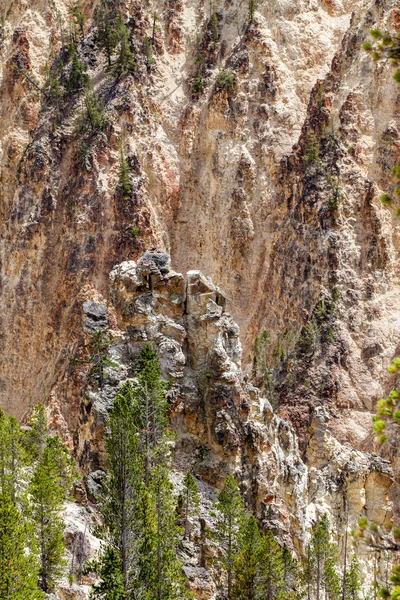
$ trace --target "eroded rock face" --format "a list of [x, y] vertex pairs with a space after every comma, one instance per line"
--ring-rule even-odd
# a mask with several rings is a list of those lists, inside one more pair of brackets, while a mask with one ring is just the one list
[[[247, 3], [234, 0], [218, 5], [218, 41], [211, 39], [209, 2], [133, 0], [119, 3], [131, 24], [137, 69], [134, 77], [122, 77], [116, 84], [94, 44], [93, 18], [96, 2], [84, 0], [86, 37], [78, 51], [104, 104], [109, 127], [92, 141], [74, 134], [75, 114], [83, 107], [80, 94], [67, 99], [61, 112], [21, 75], [21, 68], [41, 86], [45, 81], [45, 64], [60, 51], [68, 24], [68, 0], [5, 0], [0, 21], [0, 405], [20, 417], [30, 404], [48, 397], [54, 425], [80, 457], [82, 469], [91, 471], [89, 488], [97, 487], [107, 414], [120, 383], [135, 374], [131, 362], [147, 340], [157, 347], [166, 377], [175, 379], [176, 406], [170, 415], [181, 436], [175, 455], [186, 466], [195, 454], [198, 475], [219, 486], [224, 473], [237, 472], [259, 514], [300, 545], [306, 520], [324, 505], [339, 515], [343, 485], [353, 512], [375, 510], [372, 489], [379, 486], [379, 520], [385, 520], [388, 476], [367, 453], [374, 447], [369, 418], [377, 400], [395, 383], [385, 370], [400, 343], [398, 222], [393, 211], [380, 205], [379, 195], [390, 190], [391, 167], [399, 161], [398, 85], [393, 81], [391, 64], [373, 63], [361, 47], [372, 27], [397, 31], [400, 21], [397, 0], [322, 0], [259, 1], [253, 25], [248, 27]], [[87, 337], [106, 324], [115, 332], [112, 357], [121, 366], [111, 371], [103, 391], [89, 390], [83, 399], [89, 367], [75, 368], [73, 362], [88, 360]], [[265, 330], [270, 338], [265, 364], [273, 371], [273, 388], [264, 400], [239, 369], [250, 377], [254, 340]], [[123, 200], [117, 188], [121, 138], [124, 142], [133, 187], [131, 198]], [[154, 10], [160, 16], [153, 46], [155, 65], [147, 65], [142, 46], [151, 35]], [[200, 269], [218, 282], [218, 287], [197, 270], [184, 277], [170, 271], [168, 254], [171, 250], [177, 270]], [[221, 68], [235, 76], [234, 90], [223, 89], [217, 80]], [[399, 469], [395, 459], [393, 498], [398, 498]], [[227, 315], [220, 286], [228, 296], [234, 321]], [[139, 257], [155, 244], [160, 248], [156, 256]], [[112, 287], [108, 292], [108, 274], [115, 265]], [[196, 92], [195, 80], [204, 88]]]
[[[381, 524], [388, 523], [393, 515], [388, 495], [392, 480], [390, 463], [370, 454], [363, 453], [339, 442], [329, 431], [330, 414], [322, 405], [314, 409], [305, 456], [301, 458], [296, 435], [291, 425], [276, 414], [268, 401], [243, 373], [241, 367], [242, 352], [238, 327], [226, 309], [226, 295], [199, 271], [189, 271], [185, 277], [172, 270], [162, 273], [143, 273], [141, 263], [129, 261], [116, 266], [110, 274], [110, 296], [112, 303], [108, 311], [116, 326], [109, 334], [112, 340], [108, 355], [117, 365], [108, 369], [102, 390], [92, 387], [82, 402], [82, 422], [78, 452], [82, 452], [81, 463], [87, 474], [89, 495], [95, 495], [96, 478], [103, 465], [103, 437], [109, 411], [116, 393], [127, 379], [135, 380], [135, 362], [144, 345], [149, 344], [156, 350], [161, 362], [163, 376], [174, 383], [169, 395], [169, 419], [178, 436], [173, 451], [174, 479], [178, 492], [184, 474], [190, 469], [198, 479], [202, 504], [202, 518], [206, 527], [211, 525], [210, 508], [212, 501], [227, 475], [232, 474], [238, 479], [246, 504], [258, 516], [263, 527], [271, 528], [280, 540], [301, 556], [306, 542], [306, 530], [325, 512], [329, 513], [341, 549], [346, 529], [353, 528], [361, 515]], [[194, 545], [185, 549], [183, 555], [189, 580], [198, 598], [214, 598], [216, 577], [211, 561], [204, 558], [209, 551], [202, 541], [200, 526], [195, 524], [193, 536]]]

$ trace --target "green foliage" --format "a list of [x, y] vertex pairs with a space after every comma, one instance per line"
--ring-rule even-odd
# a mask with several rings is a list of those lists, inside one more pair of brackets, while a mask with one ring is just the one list
[[130, 47], [129, 36], [129, 31], [123, 20], [122, 16], [119, 15], [116, 21], [116, 38], [118, 51], [114, 67], [115, 74], [119, 77], [134, 73], [136, 68], [136, 64], [134, 55]]
[[219, 22], [218, 17], [216, 12], [213, 12], [211, 16], [209, 26], [212, 39], [215, 45], [218, 42], [219, 38]]
[[118, 365], [109, 359], [109, 348], [112, 341], [105, 329], [98, 329], [93, 333], [90, 341], [87, 346], [90, 356], [88, 363], [91, 365], [89, 373], [89, 378], [92, 378], [98, 381], [100, 389], [103, 389], [106, 376], [104, 370], [107, 367], [115, 367]]
[[108, 121], [104, 114], [104, 108], [99, 98], [95, 92], [86, 88], [84, 98], [84, 109], [78, 117], [75, 123], [75, 131], [78, 133], [84, 133], [97, 134], [107, 126]]
[[41, 600], [45, 595], [37, 588], [38, 574], [38, 566], [35, 554], [30, 547], [31, 543], [26, 522], [9, 493], [2, 491], [0, 495], [0, 599], [5, 600]]
[[87, 571], [93, 571], [97, 573], [100, 580], [97, 584], [93, 585], [90, 595], [90, 600], [124, 600], [126, 599], [121, 566], [121, 561], [117, 551], [110, 546], [107, 546], [101, 556], [96, 560], [91, 562], [87, 567]]
[[195, 95], [196, 95], [200, 94], [203, 90], [205, 86], [205, 79], [201, 72], [197, 72], [193, 78], [192, 79], [192, 90]]
[[136, 226], [132, 226], [131, 229], [132, 236], [134, 240], [138, 239], [138, 238], [140, 235], [140, 231], [139, 227]]
[[146, 59], [147, 67], [150, 68], [154, 63], [155, 65], [155, 61], [153, 57], [151, 41], [147, 36], [144, 40], [143, 47], [143, 52]]
[[[373, 60], [378, 61], [383, 59], [390, 60], [393, 65], [398, 66], [400, 59], [400, 32], [395, 35], [382, 32], [377, 29], [372, 29], [370, 34], [374, 41], [374, 45], [368, 42], [363, 45], [364, 50], [370, 53]], [[393, 176], [393, 183], [395, 184], [394, 193], [396, 196], [400, 196], [400, 165], [396, 165], [392, 170]], [[389, 206], [392, 204], [393, 199], [390, 194], [383, 194], [380, 199], [383, 204]], [[400, 83], [400, 71], [398, 68], [393, 75], [393, 79], [398, 83]], [[400, 215], [400, 211], [398, 208], [395, 214]]]
[[259, 597], [261, 591], [260, 580], [260, 561], [264, 547], [261, 538], [257, 522], [254, 516], [249, 516], [241, 521], [238, 534], [238, 550], [234, 560], [234, 579], [232, 593], [232, 597], [236, 600], [254, 600]]
[[248, 8], [249, 22], [250, 24], [253, 23], [255, 14], [257, 7], [257, 0], [248, 0]]
[[217, 561], [227, 576], [228, 598], [231, 598], [235, 560], [238, 550], [238, 540], [239, 530], [243, 514], [243, 504], [240, 495], [238, 485], [232, 475], [227, 477], [222, 489], [217, 496], [217, 501], [214, 506], [216, 517], [215, 529], [213, 534], [223, 552], [218, 556]]
[[[114, 600], [114, 580], [118, 582], [117, 590], [123, 590], [122, 597], [158, 598], [162, 600], [175, 600], [189, 598], [176, 554], [180, 531], [176, 524], [176, 501], [168, 474], [169, 464], [167, 406], [165, 395], [166, 384], [160, 380], [160, 366], [157, 356], [149, 346], [145, 346], [139, 356], [137, 377], [138, 385], [134, 387], [129, 381], [122, 387], [114, 402], [110, 415], [109, 430], [105, 445], [107, 453], [107, 473], [104, 480], [100, 506], [104, 524], [101, 534], [106, 546], [106, 554], [99, 560], [97, 569], [101, 591], [94, 598]], [[109, 567], [106, 572], [102, 566], [105, 560]]]
[[26, 433], [23, 439], [23, 443], [26, 450], [32, 461], [37, 460], [42, 454], [46, 445], [47, 439], [49, 436], [48, 423], [44, 405], [42, 403], [38, 403], [35, 407], [32, 415], [28, 423], [30, 428]]
[[39, 554], [40, 565], [39, 572], [39, 587], [46, 593], [52, 592], [56, 584], [64, 575], [66, 563], [64, 558], [63, 521], [60, 514], [63, 505], [73, 481], [74, 475], [73, 463], [65, 447], [59, 437], [48, 437], [45, 446], [36, 466], [29, 488], [29, 492], [31, 507], [31, 513], [34, 524], [34, 531]]
[[64, 64], [63, 60], [59, 58], [54, 61], [52, 66], [46, 63], [46, 74], [47, 82], [46, 80], [45, 90], [51, 100], [57, 105], [58, 105], [63, 98], [65, 94], [65, 90], [61, 83], [61, 77], [63, 72]]
[[6, 417], [0, 410], [0, 598], [14, 600], [38, 600], [44, 596], [40, 589], [46, 592], [52, 590], [63, 573], [64, 561], [63, 524], [60, 514], [61, 509], [74, 476], [74, 470], [72, 460], [59, 437], [50, 437], [43, 404], [35, 407], [28, 430], [24, 432], [13, 417]]
[[190, 538], [189, 520], [198, 517], [199, 513], [200, 500], [195, 479], [189, 471], [183, 480], [183, 501], [184, 523], [184, 533], [185, 537]]
[[358, 559], [356, 554], [354, 554], [351, 561], [349, 570], [346, 576], [346, 600], [357, 600], [359, 597], [359, 591], [361, 591], [360, 572], [360, 567]]
[[129, 165], [124, 153], [123, 147], [121, 144], [120, 156], [120, 160], [118, 176], [118, 188], [120, 196], [123, 200], [127, 201], [131, 198], [132, 194], [132, 184], [130, 176], [130, 170]]
[[109, 66], [111, 66], [111, 59], [118, 42], [118, 33], [115, 25], [117, 18], [117, 14], [114, 5], [109, 3], [107, 0], [102, 0], [99, 6], [95, 17], [96, 37], [95, 37], [98, 48], [105, 52]]
[[284, 566], [282, 558], [282, 551], [279, 545], [276, 541], [271, 531], [267, 531], [262, 540], [261, 561], [261, 581], [263, 592], [263, 596], [266, 598], [278, 598], [282, 597], [284, 586]]
[[[157, 551], [155, 563], [157, 567], [157, 576], [153, 586], [151, 586], [152, 597], [164, 600], [181, 600], [192, 597], [186, 588], [181, 569], [181, 565], [176, 556], [176, 552], [179, 541], [180, 531], [176, 524], [176, 500], [173, 493], [173, 487], [164, 466], [158, 465], [154, 471], [150, 487], [150, 492], [153, 498], [156, 511], [156, 520], [157, 524], [155, 541]], [[142, 583], [148, 583], [147, 577]]]
[[328, 210], [333, 211], [337, 210], [343, 197], [343, 193], [342, 188], [338, 180], [334, 178], [329, 174], [327, 174], [327, 182], [330, 186], [332, 191], [329, 199], [327, 205]]
[[232, 93], [235, 89], [236, 83], [236, 78], [233, 72], [226, 70], [220, 70], [217, 76], [216, 81], [215, 87], [216, 91], [220, 91], [224, 90], [228, 92], [228, 93]]
[[0, 410], [0, 493], [9, 495], [14, 502], [17, 495], [17, 482], [22, 479], [21, 470], [23, 463], [22, 433], [19, 425], [14, 417], [6, 417], [4, 413]]
[[[253, 347], [253, 356], [252, 375], [256, 380], [258, 385], [263, 391], [265, 393], [272, 395], [274, 391], [272, 372], [268, 364], [268, 356], [271, 345], [271, 340], [268, 331], [264, 330], [259, 338], [256, 336]], [[257, 381], [258, 377], [260, 381]]]
[[305, 571], [308, 585], [314, 590], [315, 600], [322, 600], [323, 596], [323, 590], [326, 590], [326, 598], [330, 600], [338, 600], [340, 595], [340, 582], [338, 572], [337, 547], [330, 542], [330, 529], [328, 517], [324, 515], [319, 522], [314, 525], [311, 532], [310, 546], [305, 567]]
[[380, 198], [381, 201], [383, 205], [390, 206], [392, 203], [392, 198], [387, 194], [383, 194]]
[[310, 130], [307, 134], [306, 146], [305, 151], [306, 152], [305, 157], [308, 162], [316, 166], [320, 165], [319, 147], [319, 143], [317, 138], [314, 132]]
[[313, 351], [318, 343], [323, 344], [328, 344], [333, 342], [335, 338], [333, 328], [335, 320], [336, 308], [336, 301], [333, 299], [322, 297], [317, 303], [315, 307], [311, 318], [303, 328], [298, 341], [299, 349], [303, 352], [309, 352]]
[[79, 0], [76, 0], [74, 4], [69, 6], [69, 10], [70, 14], [73, 19], [75, 24], [79, 27], [82, 39], [85, 35], [84, 27], [85, 21], [85, 17]]
[[69, 53], [71, 61], [71, 65], [68, 79], [67, 84], [67, 88], [68, 92], [72, 94], [77, 93], [81, 91], [88, 85], [89, 81], [89, 77], [87, 73], [85, 64], [81, 61], [77, 52], [74, 44], [70, 44], [69, 49]]

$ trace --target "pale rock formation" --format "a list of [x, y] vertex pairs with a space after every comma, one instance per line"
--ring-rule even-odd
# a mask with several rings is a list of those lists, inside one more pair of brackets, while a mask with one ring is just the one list
[[[112, 342], [108, 353], [117, 366], [108, 369], [103, 389], [92, 388], [81, 401], [83, 419], [77, 451], [86, 474], [90, 498], [94, 498], [96, 482], [103, 465], [103, 437], [107, 424], [107, 415], [116, 393], [127, 379], [135, 380], [135, 361], [145, 344], [151, 344], [160, 358], [163, 376], [174, 383], [169, 395], [171, 424], [178, 436], [173, 449], [174, 483], [178, 493], [183, 475], [190, 469], [197, 478], [202, 502], [201, 519], [210, 526], [212, 522], [209, 512], [217, 490], [229, 473], [238, 479], [246, 503], [258, 516], [263, 527], [270, 527], [280, 540], [301, 556], [307, 541], [307, 530], [325, 511], [329, 514], [339, 545], [342, 550], [345, 531], [355, 527], [360, 515], [386, 525], [392, 517], [392, 506], [388, 496], [392, 480], [390, 462], [341, 444], [329, 431], [329, 413], [322, 405], [314, 409], [305, 460], [301, 458], [295, 434], [290, 424], [275, 414], [270, 404], [242, 373], [239, 329], [226, 309], [226, 299], [221, 290], [199, 271], [189, 271], [185, 277], [172, 270], [162, 273], [143, 274], [141, 264], [130, 261], [116, 266], [110, 274], [110, 297], [112, 301], [109, 311], [118, 327], [110, 331]], [[193, 543], [183, 547], [182, 554], [186, 572], [197, 597], [214, 599], [216, 576], [211, 558], [215, 548], [203, 539], [199, 524], [193, 523]]]

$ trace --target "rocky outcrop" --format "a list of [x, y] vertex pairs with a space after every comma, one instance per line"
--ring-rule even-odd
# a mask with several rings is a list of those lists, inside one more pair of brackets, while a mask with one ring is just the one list
[[[225, 294], [199, 271], [189, 271], [185, 277], [170, 269], [143, 268], [143, 264], [155, 265], [149, 251], [138, 263], [128, 261], [114, 267], [110, 275], [110, 296], [109, 317], [116, 326], [107, 333], [110, 340], [108, 355], [115, 365], [107, 368], [102, 389], [93, 380], [81, 401], [82, 412], [79, 442], [76, 450], [87, 478], [89, 497], [93, 498], [97, 479], [103, 466], [103, 437], [109, 411], [116, 393], [127, 379], [134, 379], [136, 358], [145, 344], [151, 344], [160, 358], [163, 376], [174, 383], [168, 393], [170, 423], [177, 435], [173, 453], [175, 485], [179, 491], [184, 473], [191, 470], [198, 479], [202, 501], [202, 520], [210, 525], [210, 508], [212, 500], [228, 474], [234, 474], [240, 483], [245, 503], [258, 517], [263, 527], [271, 528], [281, 541], [301, 556], [307, 537], [307, 529], [325, 512], [329, 513], [342, 548], [345, 531], [352, 529], [362, 515], [383, 525], [391, 520], [392, 511], [388, 495], [392, 480], [390, 464], [376, 456], [360, 452], [338, 442], [329, 431], [329, 412], [322, 406], [314, 410], [305, 457], [301, 458], [295, 433], [289, 422], [282, 419], [274, 412], [269, 402], [242, 372], [239, 329], [226, 308]], [[194, 525], [194, 545], [183, 550], [183, 557], [193, 589], [202, 588], [202, 598], [212, 598], [215, 578], [212, 563], [203, 558], [209, 551], [201, 537], [201, 528], [199, 523]]]

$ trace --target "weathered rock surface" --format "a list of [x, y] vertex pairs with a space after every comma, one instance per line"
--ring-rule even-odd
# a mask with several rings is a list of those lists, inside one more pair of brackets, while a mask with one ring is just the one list
[[[392, 516], [392, 507], [388, 496], [392, 480], [391, 464], [378, 457], [341, 444], [329, 431], [329, 413], [322, 405], [314, 410], [305, 457], [301, 458], [295, 432], [289, 423], [275, 414], [269, 402], [242, 372], [239, 328], [226, 310], [226, 297], [213, 282], [199, 271], [189, 271], [185, 277], [172, 270], [162, 273], [143, 274], [141, 263], [131, 261], [115, 266], [110, 275], [110, 313], [117, 327], [108, 333], [112, 339], [108, 354], [117, 365], [108, 369], [102, 390], [93, 382], [81, 401], [82, 421], [77, 451], [88, 480], [89, 497], [95, 495], [96, 478], [103, 465], [103, 436], [109, 411], [116, 393], [127, 379], [135, 380], [135, 362], [144, 345], [149, 344], [157, 351], [165, 378], [174, 382], [169, 395], [171, 424], [177, 435], [173, 454], [175, 486], [179, 492], [183, 475], [190, 469], [198, 479], [202, 504], [201, 519], [210, 526], [210, 508], [216, 492], [228, 474], [234, 474], [240, 483], [243, 496], [249, 508], [257, 514], [263, 526], [271, 528], [281, 541], [301, 555], [306, 541], [306, 530], [325, 512], [329, 513], [341, 547], [346, 529], [353, 528], [361, 515], [381, 524], [388, 523]], [[200, 522], [193, 524], [193, 546], [182, 549], [182, 555], [189, 580], [198, 598], [214, 598], [216, 579], [211, 558], [213, 551], [202, 538]]]
[[[369, 454], [374, 448], [369, 419], [377, 401], [395, 382], [385, 369], [400, 345], [399, 276], [399, 231], [394, 209], [381, 206], [379, 195], [390, 190], [391, 167], [399, 161], [399, 91], [388, 63], [373, 63], [361, 47], [373, 26], [398, 31], [400, 20], [397, 0], [321, 0], [259, 1], [253, 26], [248, 26], [247, 3], [234, 0], [217, 5], [218, 41], [211, 40], [208, 2], [157, 0], [120, 2], [131, 23], [138, 72], [115, 83], [93, 41], [94, 0], [83, 0], [87, 36], [78, 49], [104, 105], [109, 124], [103, 133], [89, 142], [74, 132], [75, 113], [82, 108], [82, 96], [68, 98], [61, 112], [28, 82], [21, 69], [41, 86], [45, 81], [45, 64], [60, 51], [68, 22], [68, 0], [5, 0], [0, 13], [0, 406], [21, 417], [32, 402], [48, 398], [54, 425], [80, 457], [82, 469], [90, 472], [89, 495], [96, 492], [108, 411], [120, 382], [135, 375], [131, 363], [146, 340], [157, 346], [166, 377], [175, 379], [170, 418], [181, 435], [176, 448], [177, 466], [195, 465], [198, 476], [217, 486], [226, 472], [237, 472], [259, 516], [300, 547], [305, 526], [317, 510], [328, 507], [339, 520], [346, 495], [353, 521], [363, 511], [384, 523], [390, 513], [385, 498], [391, 480], [387, 468]], [[87, 388], [90, 334], [107, 324], [115, 332], [111, 358], [116, 362], [102, 391]], [[124, 143], [133, 188], [131, 198], [123, 200], [117, 188], [121, 138]], [[152, 36], [152, 15], [156, 9], [159, 19], [153, 50], [155, 65], [148, 65], [142, 50], [145, 38]], [[268, 334], [255, 377], [251, 378], [254, 342], [265, 330]], [[221, 89], [217, 76], [223, 68], [235, 76], [234, 90]], [[395, 457], [392, 499], [398, 498], [399, 470]], [[172, 252], [176, 269], [188, 273], [186, 278], [170, 270], [167, 253]], [[140, 256], [155, 244], [161, 249], [156, 257]], [[196, 570], [191, 576], [195, 586], [204, 576]], [[192, 84], [199, 76], [204, 89], [196, 92]], [[229, 300], [233, 319], [225, 311], [225, 294]], [[249, 381], [265, 387], [261, 395]], [[107, 276], [113, 268], [111, 293]]]

